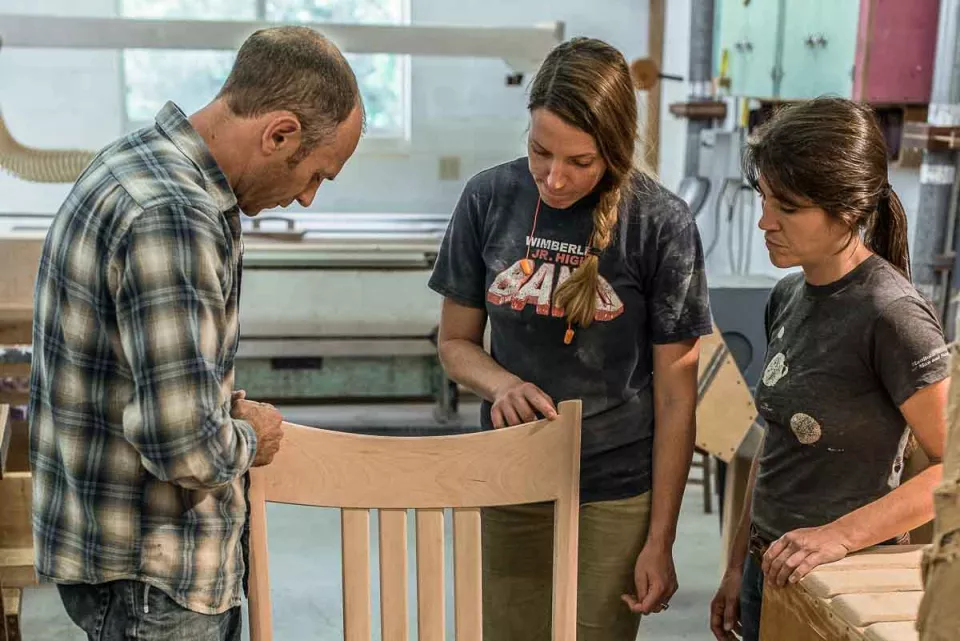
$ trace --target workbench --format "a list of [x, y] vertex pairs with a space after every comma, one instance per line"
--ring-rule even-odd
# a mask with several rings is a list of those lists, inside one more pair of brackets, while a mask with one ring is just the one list
[[818, 567], [796, 585], [780, 588], [767, 584], [764, 589], [760, 637], [761, 641], [916, 641], [920, 638], [914, 626], [923, 592], [921, 573], [922, 544], [897, 546], [878, 546], [849, 556], [843, 560]]

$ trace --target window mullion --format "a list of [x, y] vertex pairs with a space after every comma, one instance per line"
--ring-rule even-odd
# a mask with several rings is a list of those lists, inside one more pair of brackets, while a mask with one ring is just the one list
[[267, 0], [255, 0], [255, 12], [256, 20], [261, 21], [266, 21], [266, 4]]

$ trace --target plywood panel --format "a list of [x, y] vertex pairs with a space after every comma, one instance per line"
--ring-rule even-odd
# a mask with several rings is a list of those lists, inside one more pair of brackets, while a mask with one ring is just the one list
[[31, 320], [32, 316], [34, 289], [43, 242], [43, 238], [0, 238], [0, 302], [0, 323], [20, 323]]
[[698, 380], [697, 426], [696, 445], [725, 462], [731, 462], [757, 416], [754, 399], [723, 339], [720, 331], [715, 325], [713, 334], [702, 338]]

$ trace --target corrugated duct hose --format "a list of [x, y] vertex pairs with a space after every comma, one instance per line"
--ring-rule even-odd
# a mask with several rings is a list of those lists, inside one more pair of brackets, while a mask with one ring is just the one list
[[[27, 147], [17, 142], [7, 128], [1, 112], [0, 115], [0, 169], [24, 181], [43, 183], [70, 183], [75, 181], [94, 157], [95, 152], [85, 150], [67, 149], [38, 149]], [[0, 39], [0, 49], [2, 49], [2, 39]]]

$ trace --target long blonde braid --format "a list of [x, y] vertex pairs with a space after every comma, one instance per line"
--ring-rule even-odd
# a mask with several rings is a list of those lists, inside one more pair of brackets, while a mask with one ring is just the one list
[[596, 311], [599, 286], [599, 254], [611, 244], [617, 222], [622, 189], [617, 185], [603, 194], [593, 212], [593, 228], [587, 253], [579, 267], [558, 287], [554, 298], [556, 306], [565, 310], [565, 315], [569, 323], [587, 327], [593, 322]]

